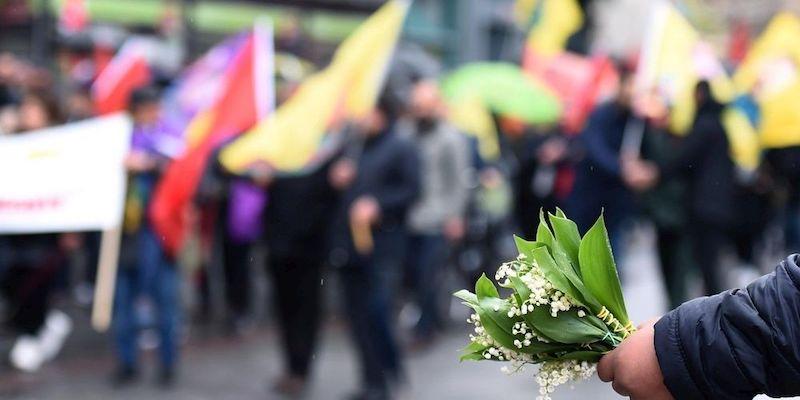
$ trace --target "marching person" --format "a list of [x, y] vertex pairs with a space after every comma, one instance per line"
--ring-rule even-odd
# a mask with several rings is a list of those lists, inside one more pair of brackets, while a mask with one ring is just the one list
[[724, 107], [713, 98], [710, 85], [707, 81], [700, 81], [695, 88], [695, 100], [698, 108], [696, 117], [689, 133], [674, 150], [673, 155], [670, 159], [657, 164], [634, 159], [625, 159], [624, 166], [626, 180], [641, 188], [648, 188], [660, 181], [664, 181], [677, 176], [684, 176], [688, 185], [685, 200], [688, 208], [687, 219], [692, 247], [693, 261], [701, 271], [707, 294], [713, 294], [723, 290], [724, 285], [720, 268], [720, 253], [728, 238], [728, 230], [733, 226], [734, 212], [734, 165], [730, 155], [729, 142], [720, 118]]
[[319, 329], [323, 285], [322, 276], [328, 241], [328, 230], [335, 211], [338, 195], [329, 182], [330, 162], [307, 175], [276, 177], [271, 169], [265, 166], [257, 167], [251, 172], [251, 178], [260, 185], [267, 188], [268, 203], [264, 214], [266, 243], [268, 251], [267, 272], [272, 279], [275, 306], [279, 324], [284, 362], [283, 374], [274, 382], [273, 391], [289, 398], [297, 398], [305, 392], [311, 372], [311, 367]]
[[402, 384], [405, 378], [393, 322], [393, 306], [396, 290], [400, 283], [402, 263], [406, 247], [406, 216], [420, 190], [419, 161], [413, 143], [395, 133], [395, 124], [399, 101], [393, 101], [394, 97], [386, 91], [377, 105], [368, 115], [357, 122], [357, 129], [362, 138], [360, 151], [351, 151], [332, 166], [331, 181], [334, 187], [342, 191], [342, 200], [333, 226], [335, 230], [330, 263], [339, 268], [344, 294], [345, 308], [350, 321], [354, 343], [357, 349], [362, 375], [362, 391], [351, 398], [355, 400], [381, 400], [391, 398], [391, 387]]
[[626, 129], [632, 124], [636, 123], [636, 117], [633, 113], [631, 107], [633, 93], [634, 77], [630, 71], [623, 71], [619, 91], [615, 99], [598, 107], [590, 117], [585, 130], [579, 138], [585, 155], [575, 168], [576, 175], [573, 190], [566, 203], [568, 214], [573, 217], [581, 232], [588, 230], [592, 225], [596, 217], [602, 212], [608, 227], [611, 244], [618, 265], [622, 264], [620, 260], [623, 256], [623, 228], [631, 213], [633, 204], [632, 194], [623, 180], [623, 170], [621, 160]]
[[146, 211], [157, 181], [171, 158], [175, 139], [160, 122], [160, 96], [155, 88], [147, 87], [133, 93], [130, 104], [134, 125], [131, 150], [125, 162], [130, 178], [129, 194], [126, 206], [123, 244], [114, 302], [113, 331], [119, 366], [113, 377], [113, 383], [118, 386], [129, 384], [136, 380], [139, 372], [138, 341], [142, 323], [139, 312], [143, 310], [142, 304], [149, 304], [154, 316], [156, 328], [160, 338], [159, 347], [160, 372], [158, 377], [160, 385], [169, 386], [173, 384], [176, 371], [180, 307], [179, 296], [179, 273], [175, 264], [166, 254], [147, 217]]
[[[11, 365], [22, 371], [33, 372], [58, 354], [72, 329], [72, 320], [63, 312], [51, 309], [51, 301], [61, 272], [66, 265], [68, 254], [80, 247], [80, 237], [74, 233], [56, 234], [39, 234], [7, 235], [0, 236], [0, 289], [7, 302], [8, 326], [18, 336], [9, 355]], [[55, 99], [43, 92], [32, 92], [24, 94], [19, 107], [18, 134], [48, 127], [60, 123], [59, 112]]]
[[431, 342], [441, 323], [438, 313], [438, 296], [445, 266], [448, 244], [458, 242], [464, 235], [464, 217], [469, 197], [467, 177], [470, 167], [470, 153], [469, 144], [464, 136], [443, 119], [444, 108], [437, 84], [431, 81], [423, 81], [416, 84], [412, 91], [411, 102], [411, 117], [398, 124], [399, 133], [415, 144], [420, 158], [422, 179], [420, 196], [410, 209], [408, 220], [410, 234], [407, 251], [407, 261], [416, 296], [416, 302], [420, 310], [420, 317], [415, 329], [412, 348], [423, 347]]

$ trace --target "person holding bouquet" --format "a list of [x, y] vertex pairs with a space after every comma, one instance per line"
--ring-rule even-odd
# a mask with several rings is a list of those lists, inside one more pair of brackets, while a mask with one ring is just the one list
[[800, 396], [800, 276], [799, 255], [792, 255], [778, 265], [773, 273], [762, 277], [743, 289], [736, 289], [690, 301], [673, 310], [661, 319], [648, 322], [599, 362], [598, 373], [602, 380], [613, 383], [614, 388], [619, 394], [636, 399], [662, 400], [671, 399], [691, 400], [696, 399], [751, 399], [760, 393], [775, 397]]

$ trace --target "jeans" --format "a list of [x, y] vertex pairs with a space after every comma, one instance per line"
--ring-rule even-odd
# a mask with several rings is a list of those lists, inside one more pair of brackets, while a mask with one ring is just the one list
[[439, 290], [446, 264], [447, 243], [442, 234], [414, 234], [409, 237], [407, 256], [407, 266], [411, 275], [415, 293], [415, 300], [420, 310], [420, 317], [415, 330], [418, 338], [426, 338], [433, 334], [442, 322], [439, 315], [438, 300]]
[[375, 234], [375, 249], [369, 257], [352, 256], [350, 262], [340, 270], [344, 293], [345, 307], [351, 326], [354, 343], [357, 349], [365, 387], [370, 390], [388, 391], [388, 384], [403, 380], [403, 370], [400, 351], [393, 324], [395, 294], [401, 279], [401, 270], [405, 247], [405, 233], [399, 230], [379, 232]]
[[147, 227], [142, 227], [136, 238], [137, 261], [132, 265], [122, 265], [118, 273], [115, 296], [113, 328], [118, 355], [123, 366], [136, 369], [138, 362], [138, 345], [137, 341], [142, 322], [137, 314], [137, 302], [143, 297], [148, 297], [152, 302], [155, 313], [155, 321], [160, 339], [159, 356], [162, 368], [169, 369], [174, 368], [177, 358], [177, 345], [180, 313], [179, 298], [179, 275], [175, 265], [167, 259], [155, 234]]

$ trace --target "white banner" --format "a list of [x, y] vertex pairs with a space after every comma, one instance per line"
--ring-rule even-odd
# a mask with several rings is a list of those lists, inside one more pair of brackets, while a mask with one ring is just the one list
[[120, 226], [123, 215], [126, 185], [126, 174], [123, 163], [129, 149], [132, 126], [129, 116], [120, 114], [55, 127], [33, 132], [0, 137], [0, 233], [37, 233], [94, 230], [105, 230]]

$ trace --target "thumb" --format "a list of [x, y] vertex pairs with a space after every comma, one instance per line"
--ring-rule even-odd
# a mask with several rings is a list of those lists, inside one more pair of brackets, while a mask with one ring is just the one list
[[597, 372], [600, 379], [604, 382], [610, 382], [614, 380], [614, 370], [617, 354], [616, 349], [603, 357], [598, 364], [597, 368]]

